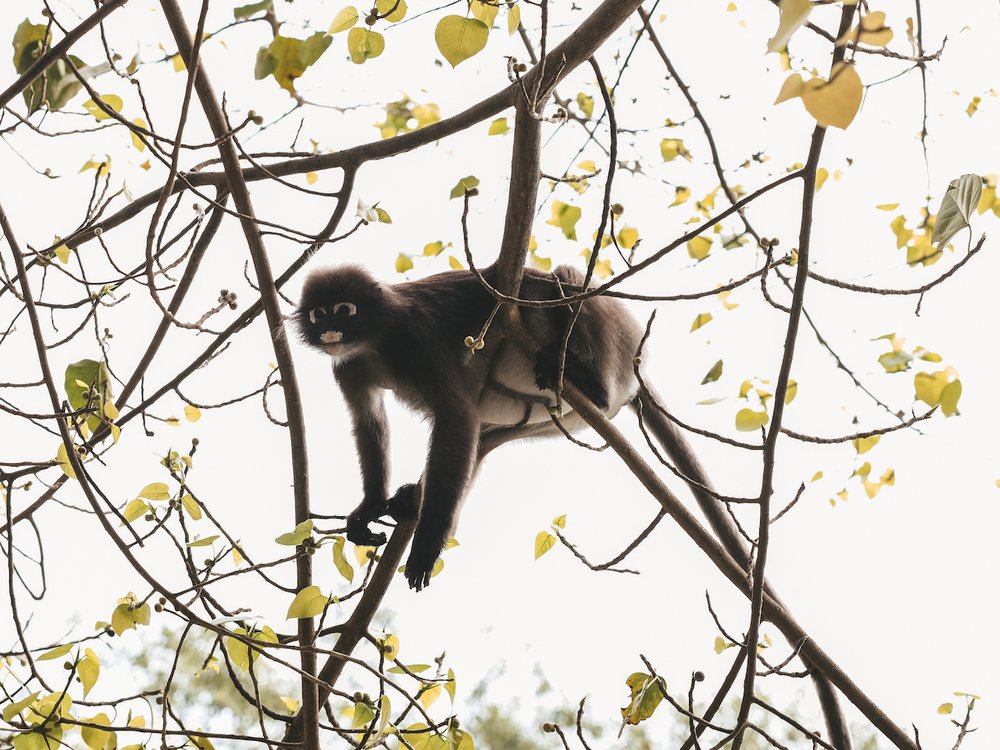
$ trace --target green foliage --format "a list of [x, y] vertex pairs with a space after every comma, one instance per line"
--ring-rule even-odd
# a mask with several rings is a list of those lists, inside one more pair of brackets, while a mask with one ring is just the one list
[[[59, 59], [48, 67], [45, 75], [35, 80], [22, 94], [30, 113], [45, 105], [51, 110], [61, 110], [83, 86], [73, 74], [64, 60]], [[14, 51], [13, 62], [18, 74], [24, 73], [41, 55], [51, 44], [51, 37], [45, 25], [32, 23], [26, 18], [17, 28], [12, 41]], [[86, 67], [85, 62], [70, 54], [69, 58], [77, 68]]]
[[256, 79], [260, 80], [268, 76], [273, 76], [280, 86], [291, 94], [295, 95], [294, 81], [298, 78], [323, 55], [332, 42], [332, 37], [322, 32], [316, 32], [304, 40], [291, 37], [276, 35], [268, 47], [261, 48], [258, 52], [254, 73]]

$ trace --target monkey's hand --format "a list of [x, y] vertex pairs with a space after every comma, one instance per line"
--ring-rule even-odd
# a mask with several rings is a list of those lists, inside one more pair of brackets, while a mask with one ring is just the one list
[[387, 501], [387, 512], [395, 521], [401, 521], [416, 518], [418, 514], [418, 485], [414, 484], [405, 484], [398, 488], [395, 494]]
[[373, 532], [368, 528], [370, 523], [384, 515], [387, 511], [387, 505], [385, 501], [371, 501], [367, 497], [348, 517], [346, 527], [346, 536], [354, 544], [364, 546], [380, 546], [386, 543], [386, 534]]

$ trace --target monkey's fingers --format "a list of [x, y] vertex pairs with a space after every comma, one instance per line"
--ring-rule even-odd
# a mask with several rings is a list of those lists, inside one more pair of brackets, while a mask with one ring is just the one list
[[386, 534], [373, 532], [369, 529], [367, 523], [359, 519], [349, 518], [347, 524], [347, 531], [346, 535], [349, 540], [356, 545], [377, 547], [385, 544], [387, 540]]

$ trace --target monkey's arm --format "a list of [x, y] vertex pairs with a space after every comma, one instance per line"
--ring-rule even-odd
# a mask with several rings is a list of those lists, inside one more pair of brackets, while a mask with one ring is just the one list
[[406, 566], [406, 576], [411, 587], [418, 591], [428, 584], [431, 572], [453, 527], [458, 508], [471, 479], [478, 450], [479, 434], [479, 418], [474, 404], [466, 398], [432, 405], [434, 416], [427, 462], [423, 479], [423, 496], [417, 525]]
[[368, 527], [369, 523], [385, 514], [389, 473], [389, 434], [382, 390], [371, 385], [371, 380], [361, 371], [346, 367], [337, 371], [336, 377], [345, 397], [352, 419], [354, 436], [363, 479], [364, 496], [360, 505], [352, 511], [347, 521], [347, 537], [355, 544], [376, 546], [386, 543], [385, 534], [371, 532]]

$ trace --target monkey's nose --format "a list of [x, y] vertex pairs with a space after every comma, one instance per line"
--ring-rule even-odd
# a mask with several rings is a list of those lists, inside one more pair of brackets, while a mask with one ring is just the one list
[[320, 336], [320, 341], [325, 344], [338, 343], [343, 340], [343, 333], [339, 331], [325, 331]]

